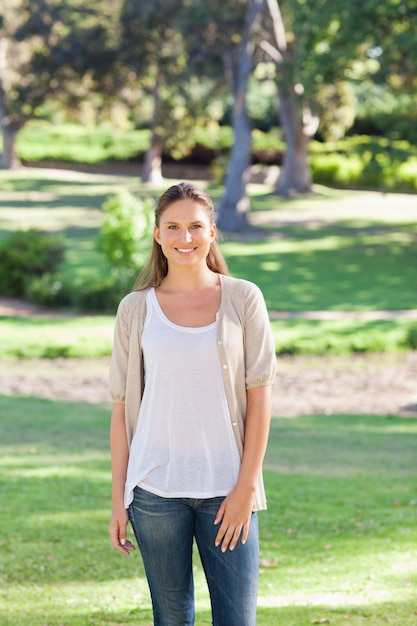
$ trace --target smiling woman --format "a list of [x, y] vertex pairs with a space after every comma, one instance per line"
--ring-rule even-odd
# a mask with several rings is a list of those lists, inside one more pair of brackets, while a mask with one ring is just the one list
[[126, 556], [135, 548], [126, 538], [127, 522], [131, 522], [144, 563], [152, 598], [155, 623], [194, 625], [192, 545], [196, 541], [208, 583], [214, 623], [236, 626], [255, 626], [259, 565], [257, 511], [267, 508], [261, 470], [267, 442], [271, 410], [271, 389], [275, 372], [275, 349], [264, 299], [257, 286], [244, 280], [228, 277], [226, 264], [217, 246], [213, 203], [208, 195], [191, 183], [180, 183], [169, 188], [160, 198], [155, 213], [154, 240], [150, 261], [137, 281], [136, 290], [123, 299], [118, 310], [110, 375], [110, 390], [113, 400], [111, 427], [112, 477], [112, 511], [109, 532], [113, 547]]

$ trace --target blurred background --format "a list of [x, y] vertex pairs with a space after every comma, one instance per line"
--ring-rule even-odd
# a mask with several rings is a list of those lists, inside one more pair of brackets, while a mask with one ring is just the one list
[[[265, 296], [276, 346], [278, 373], [274, 387], [273, 416], [265, 473], [270, 511], [262, 517], [259, 625], [300, 626], [315, 623], [413, 626], [416, 622], [417, 297], [417, 0], [280, 0], [89, 0], [3, 0], [0, 10], [0, 482], [3, 524], [0, 536], [0, 622], [6, 626], [72, 626], [153, 623], [145, 579], [138, 558], [123, 562], [108, 547], [106, 529], [109, 511], [108, 406], [107, 379], [115, 313], [119, 300], [129, 291], [149, 252], [155, 203], [161, 192], [176, 181], [192, 180], [207, 190], [215, 202], [223, 252], [232, 275], [257, 282]], [[197, 624], [211, 623], [207, 592], [198, 559], [196, 563]]]

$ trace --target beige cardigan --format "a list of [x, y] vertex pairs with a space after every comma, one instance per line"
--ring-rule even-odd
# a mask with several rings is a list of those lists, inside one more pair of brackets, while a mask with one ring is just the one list
[[[219, 274], [222, 288], [221, 302], [217, 317], [217, 343], [228, 405], [239, 454], [242, 458], [243, 451], [246, 410], [246, 390], [272, 384], [275, 376], [276, 357], [274, 343], [264, 299], [260, 290], [254, 283]], [[144, 373], [141, 346], [141, 335], [145, 318], [147, 289], [130, 293], [120, 303], [116, 318], [113, 351], [109, 379], [109, 389], [113, 403], [125, 403], [126, 427], [129, 447], [135, 431], [143, 390]], [[254, 510], [266, 509], [266, 502], [262, 474], [258, 477], [258, 483], [255, 498]]]

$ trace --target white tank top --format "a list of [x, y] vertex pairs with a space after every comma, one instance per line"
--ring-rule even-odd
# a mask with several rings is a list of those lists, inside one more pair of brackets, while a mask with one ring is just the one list
[[138, 418], [138, 423], [131, 446], [125, 490], [125, 507], [133, 500], [133, 490], [136, 485], [155, 494], [165, 497], [209, 498], [226, 495], [235, 487], [240, 467], [240, 459], [231, 424], [216, 343], [216, 322], [204, 327], [185, 327], [174, 324], [165, 316], [157, 300], [154, 289], [150, 289], [147, 298], [147, 312], [142, 338], [145, 369], [145, 387]]

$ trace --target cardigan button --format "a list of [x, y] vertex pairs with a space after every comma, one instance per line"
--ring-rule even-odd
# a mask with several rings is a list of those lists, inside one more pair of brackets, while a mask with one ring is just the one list
[[233, 427], [234, 426], [237, 426], [237, 422], [232, 422]]
[[225, 364], [222, 366], [224, 367], [222, 368], [226, 370], [228, 366]]
[[222, 345], [222, 341], [220, 339], [217, 343], [217, 345], [220, 345], [218, 346]]

